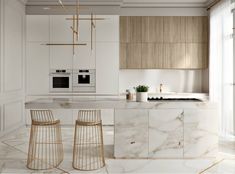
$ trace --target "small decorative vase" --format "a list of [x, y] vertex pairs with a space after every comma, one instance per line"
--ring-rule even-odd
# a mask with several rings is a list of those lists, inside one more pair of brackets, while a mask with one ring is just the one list
[[147, 92], [137, 92], [136, 95], [136, 101], [139, 102], [147, 102], [148, 94]]

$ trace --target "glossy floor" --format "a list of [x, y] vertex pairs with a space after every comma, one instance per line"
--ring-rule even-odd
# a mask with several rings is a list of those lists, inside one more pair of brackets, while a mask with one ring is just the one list
[[70, 173], [107, 173], [112, 174], [131, 173], [148, 174], [146, 173], [163, 174], [235, 174], [235, 143], [231, 142], [220, 141], [220, 152], [216, 159], [189, 159], [185, 160], [173, 159], [157, 159], [153, 160], [137, 159], [113, 159], [113, 127], [104, 127], [104, 138], [105, 150], [106, 162], [107, 166], [97, 171], [85, 172], [74, 170], [71, 165], [72, 163], [72, 152], [73, 132], [73, 128], [62, 128], [63, 135], [64, 149], [65, 157], [64, 155], [64, 160], [61, 165], [57, 168], [50, 170], [46, 170], [38, 171], [30, 170], [26, 168], [27, 151], [28, 147], [29, 132], [29, 128], [22, 128], [0, 139], [0, 173]]

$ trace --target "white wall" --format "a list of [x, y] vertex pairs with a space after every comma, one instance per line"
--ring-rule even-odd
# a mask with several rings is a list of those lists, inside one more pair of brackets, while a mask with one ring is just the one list
[[0, 0], [0, 39], [1, 37], [0, 44], [0, 83], [1, 81], [0, 90], [0, 136], [23, 125], [24, 121], [24, 101], [25, 97], [24, 90], [24, 79], [25, 47], [25, 7], [22, 0]]
[[205, 79], [205, 73], [203, 72], [207, 70], [120, 70], [119, 77], [119, 92], [121, 93], [125, 92], [126, 89], [134, 89], [132, 88], [138, 85], [148, 85], [150, 88], [150, 92], [152, 93], [159, 92], [159, 85], [163, 83], [163, 92], [208, 92], [208, 84], [205, 83], [203, 79]]

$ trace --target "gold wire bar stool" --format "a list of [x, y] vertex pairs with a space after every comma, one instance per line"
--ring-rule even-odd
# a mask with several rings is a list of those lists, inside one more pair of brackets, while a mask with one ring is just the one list
[[78, 117], [76, 121], [75, 128], [74, 140], [73, 157], [73, 168], [86, 171], [99, 169], [105, 166], [104, 152], [103, 137], [102, 126], [101, 115], [101, 111], [99, 110], [80, 110], [78, 113]]
[[63, 160], [63, 148], [61, 135], [61, 131], [60, 120], [55, 120], [51, 111], [49, 110], [31, 110], [30, 112], [32, 121], [29, 144], [28, 153], [27, 164], [27, 168], [37, 170], [49, 169], [57, 167]]

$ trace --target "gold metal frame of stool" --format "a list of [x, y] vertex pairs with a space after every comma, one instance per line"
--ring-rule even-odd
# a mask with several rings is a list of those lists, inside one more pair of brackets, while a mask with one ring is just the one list
[[53, 116], [51, 111], [47, 110], [31, 110], [30, 113], [31, 113], [32, 123], [31, 127], [29, 145], [27, 163], [27, 168], [35, 170], [38, 170], [49, 169], [57, 167], [63, 160], [63, 147], [62, 143], [61, 130], [60, 121], [58, 120], [54, 120]]
[[73, 168], [86, 171], [99, 169], [105, 166], [104, 152], [103, 135], [102, 129], [101, 112], [100, 110], [80, 110], [78, 114], [78, 119], [76, 120], [74, 138], [73, 159]]

